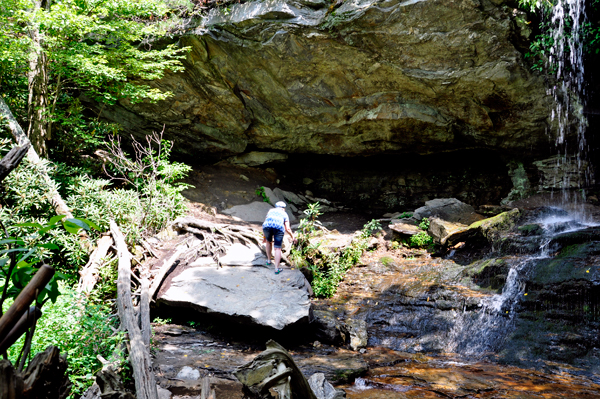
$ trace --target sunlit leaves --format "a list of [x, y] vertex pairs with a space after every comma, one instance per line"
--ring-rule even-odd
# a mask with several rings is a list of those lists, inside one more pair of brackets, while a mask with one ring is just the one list
[[162, 77], [165, 70], [178, 71], [182, 68], [180, 61], [188, 50], [171, 44], [158, 49], [153, 48], [153, 41], [166, 33], [156, 22], [168, 16], [169, 8], [161, 0], [53, 0], [50, 10], [40, 9], [34, 10], [29, 2], [18, 0], [3, 0], [0, 10], [0, 65], [15, 68], [18, 61], [22, 67], [33, 47], [27, 29], [32, 26], [38, 27], [40, 33], [42, 49], [49, 58], [51, 77], [61, 76], [64, 82], [70, 82], [96, 100], [111, 104], [122, 98], [137, 102], [144, 100], [156, 101], [166, 99], [170, 95], [153, 88], [142, 82]]

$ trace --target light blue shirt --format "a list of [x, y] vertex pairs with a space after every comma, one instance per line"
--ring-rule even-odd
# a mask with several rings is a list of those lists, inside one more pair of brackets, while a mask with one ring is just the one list
[[289, 222], [289, 217], [286, 212], [284, 208], [277, 207], [272, 209], [268, 212], [265, 220], [262, 226], [264, 228], [274, 228], [285, 232], [285, 221]]

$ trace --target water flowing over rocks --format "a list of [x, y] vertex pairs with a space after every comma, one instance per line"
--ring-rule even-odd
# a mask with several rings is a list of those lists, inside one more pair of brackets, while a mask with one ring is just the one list
[[521, 51], [525, 50], [528, 32], [507, 2], [486, 0], [438, 0], [422, 1], [354, 0], [330, 8], [323, 2], [282, 1], [264, 0], [229, 5], [227, 11], [215, 8], [206, 16], [189, 24], [178, 36], [179, 44], [192, 47], [182, 73], [168, 75], [151, 85], [173, 92], [174, 97], [156, 104], [123, 102], [103, 113], [104, 117], [121, 122], [127, 132], [139, 135], [166, 127], [167, 135], [183, 145], [176, 147], [194, 159], [200, 155], [216, 159], [258, 150], [263, 152], [362, 155], [394, 152], [426, 154], [473, 148], [490, 148], [522, 159], [522, 153], [545, 154], [553, 140], [546, 132], [552, 124], [548, 111], [555, 100], [546, 94], [545, 82], [525, 65]]

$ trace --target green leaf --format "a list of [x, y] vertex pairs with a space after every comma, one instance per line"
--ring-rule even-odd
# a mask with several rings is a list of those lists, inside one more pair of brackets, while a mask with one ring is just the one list
[[56, 225], [56, 223], [60, 221], [65, 218], [66, 218], [66, 215], [59, 215], [52, 217], [49, 221], [49, 225]]
[[76, 218], [79, 220], [83, 222], [89, 226], [89, 227], [94, 229], [98, 231], [102, 231], [100, 230], [102, 229], [93, 222], [87, 219], [80, 218]]
[[23, 252], [28, 251], [28, 248], [12, 248], [14, 249], [9, 249], [0, 251], [0, 255], [2, 254], [6, 254], [16, 252]]
[[16, 224], [13, 226], [18, 227], [35, 227], [39, 229], [43, 228], [42, 227], [42, 225], [38, 223], [19, 223], [21, 224]]
[[36, 245], [41, 248], [52, 249], [59, 249], [59, 246], [53, 243], [46, 243], [42, 244]]
[[89, 230], [89, 226], [83, 221], [79, 219], [74, 218], [70, 218], [63, 221], [63, 225], [67, 231], [71, 232], [72, 233], [77, 233], [80, 229]]

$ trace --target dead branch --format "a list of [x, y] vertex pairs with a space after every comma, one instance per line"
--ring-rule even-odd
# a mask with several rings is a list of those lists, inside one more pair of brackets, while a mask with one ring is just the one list
[[272, 388], [277, 390], [281, 399], [317, 399], [308, 382], [287, 351], [273, 340], [267, 342], [267, 349], [258, 355], [251, 362], [237, 368], [234, 374], [244, 386], [244, 390], [247, 395], [246, 397], [258, 399], [265, 399], [273, 397], [268, 390]]
[[110, 230], [117, 248], [118, 266], [117, 295], [117, 303], [121, 322], [129, 334], [130, 350], [130, 361], [132, 365], [136, 389], [136, 397], [139, 399], [158, 399], [158, 394], [156, 384], [155, 377], [151, 369], [151, 361], [149, 352], [149, 348], [144, 345], [140, 329], [133, 311], [133, 304], [131, 294], [131, 262], [132, 256], [128, 249], [123, 235], [115, 222], [111, 219], [110, 224]]
[[78, 284], [77, 291], [81, 293], [82, 292], [86, 295], [90, 294], [98, 280], [98, 271], [103, 259], [106, 258], [108, 251], [113, 243], [112, 237], [107, 235], [102, 237], [98, 240], [96, 249], [91, 254], [87, 264], [82, 269], [79, 273], [81, 277]]

